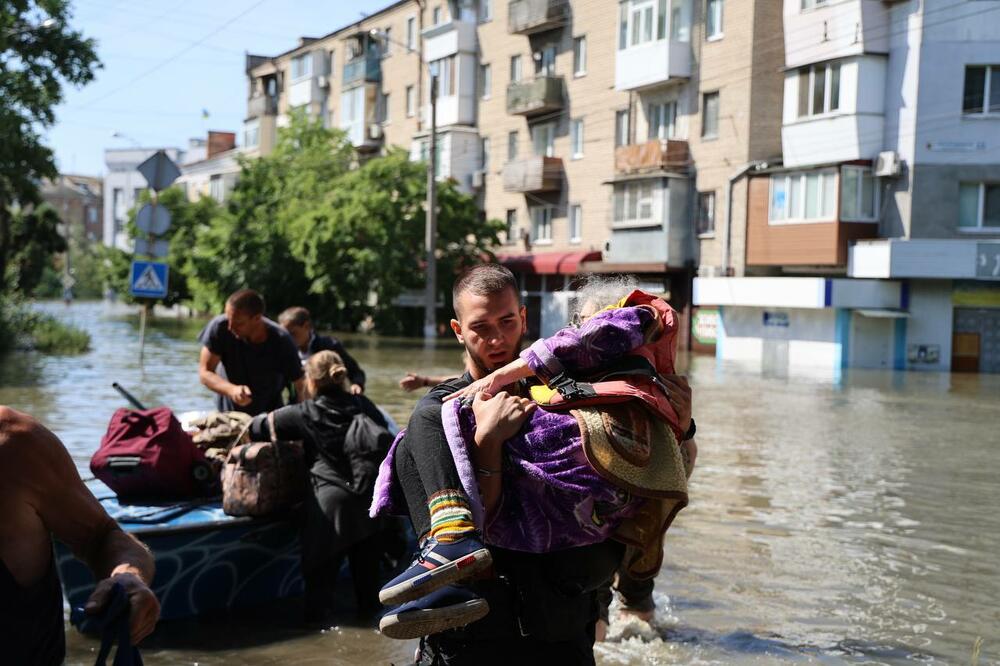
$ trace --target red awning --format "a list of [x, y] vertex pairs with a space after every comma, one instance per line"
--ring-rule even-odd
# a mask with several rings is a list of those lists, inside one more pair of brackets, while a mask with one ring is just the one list
[[573, 275], [578, 273], [583, 262], [592, 261], [600, 261], [602, 255], [600, 251], [585, 251], [581, 252], [556, 252], [521, 254], [497, 254], [497, 260], [513, 272], [535, 274], [548, 274]]

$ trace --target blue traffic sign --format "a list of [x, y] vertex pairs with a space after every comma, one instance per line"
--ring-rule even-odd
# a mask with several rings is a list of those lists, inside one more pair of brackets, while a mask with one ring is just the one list
[[130, 291], [133, 296], [147, 298], [163, 298], [167, 296], [168, 274], [168, 267], [166, 263], [147, 261], [133, 261], [131, 266]]

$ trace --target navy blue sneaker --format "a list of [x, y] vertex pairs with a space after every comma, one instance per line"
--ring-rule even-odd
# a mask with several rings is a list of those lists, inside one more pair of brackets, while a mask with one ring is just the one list
[[490, 566], [492, 562], [490, 552], [476, 536], [471, 535], [454, 542], [440, 543], [432, 538], [428, 540], [410, 567], [384, 586], [379, 593], [379, 600], [385, 605], [395, 605], [414, 600], [442, 587], [462, 580]]
[[395, 639], [412, 639], [467, 625], [484, 617], [489, 611], [489, 604], [467, 588], [453, 585], [448, 585], [415, 600], [409, 602], [387, 612], [380, 620], [379, 628], [383, 635]]

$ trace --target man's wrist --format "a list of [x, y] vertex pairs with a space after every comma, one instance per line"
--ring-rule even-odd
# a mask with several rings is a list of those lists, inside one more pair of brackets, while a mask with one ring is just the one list
[[694, 438], [697, 431], [696, 423], [693, 417], [690, 420], [690, 424], [681, 441], [686, 441], [690, 440]]

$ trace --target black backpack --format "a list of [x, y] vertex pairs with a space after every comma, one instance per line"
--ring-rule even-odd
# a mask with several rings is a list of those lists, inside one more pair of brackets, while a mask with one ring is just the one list
[[363, 412], [359, 412], [353, 418], [346, 435], [344, 445], [344, 453], [350, 465], [352, 478], [350, 489], [357, 494], [367, 497], [371, 497], [380, 465], [387, 455], [393, 439], [389, 431]]

